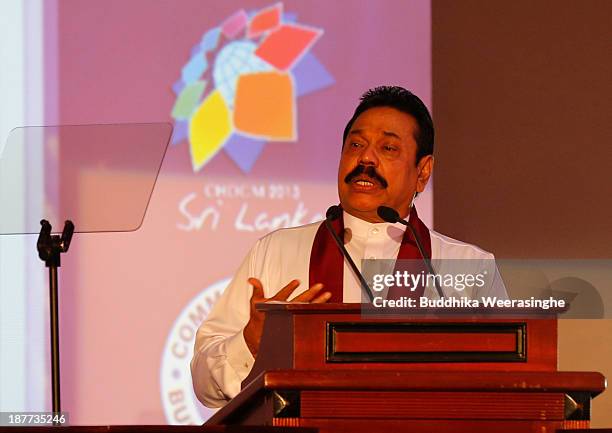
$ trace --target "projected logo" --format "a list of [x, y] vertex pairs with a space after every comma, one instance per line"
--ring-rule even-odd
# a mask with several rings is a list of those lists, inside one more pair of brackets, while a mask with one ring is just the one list
[[188, 141], [194, 173], [200, 170], [222, 149], [245, 174], [250, 171], [267, 142], [294, 142], [298, 139], [297, 116], [297, 98], [333, 84], [333, 78], [310, 50], [322, 35], [324, 30], [297, 23], [296, 15], [284, 12], [282, 2], [272, 6], [250, 13], [240, 10], [231, 15], [217, 27], [209, 30], [203, 35], [201, 42], [192, 49], [192, 56], [181, 72], [181, 79], [172, 86], [177, 97], [171, 115], [176, 120], [172, 144]]

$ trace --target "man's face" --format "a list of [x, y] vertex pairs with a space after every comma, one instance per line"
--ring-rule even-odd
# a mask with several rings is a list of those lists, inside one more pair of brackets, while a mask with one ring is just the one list
[[382, 222], [377, 213], [377, 208], [382, 205], [395, 208], [403, 219], [408, 215], [411, 201], [415, 192], [423, 192], [433, 168], [433, 159], [430, 155], [424, 157], [415, 165], [417, 146], [414, 136], [418, 127], [416, 121], [412, 116], [390, 107], [376, 107], [367, 110], [357, 117], [348, 134], [342, 151], [338, 175], [338, 191], [342, 207], [350, 214], [370, 222]]

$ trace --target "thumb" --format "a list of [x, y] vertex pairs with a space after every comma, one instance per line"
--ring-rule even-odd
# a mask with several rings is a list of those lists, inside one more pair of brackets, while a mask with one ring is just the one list
[[253, 293], [250, 301], [254, 301], [260, 299], [264, 299], [264, 291], [263, 286], [260, 280], [256, 278], [250, 278], [246, 281], [253, 286]]

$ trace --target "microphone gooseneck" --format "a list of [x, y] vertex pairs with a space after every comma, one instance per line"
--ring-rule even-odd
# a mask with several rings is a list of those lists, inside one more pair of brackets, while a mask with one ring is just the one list
[[373, 302], [374, 297], [370, 288], [367, 282], [355, 264], [345, 247], [343, 242], [333, 228], [330, 222], [339, 218], [342, 214], [342, 208], [338, 205], [333, 205], [326, 211], [326, 218], [324, 221], [325, 226], [332, 236], [341, 253], [346, 260], [359, 281], [363, 292], [367, 295], [370, 302]]
[[[416, 244], [420, 254], [426, 266], [428, 271], [431, 275], [436, 276], [436, 274], [431, 263], [431, 258], [426, 255], [419, 237], [413, 226], [399, 216], [399, 214], [395, 209], [385, 206], [379, 206], [377, 209], [378, 216], [386, 222], [391, 223], [400, 223], [406, 226], [410, 231]], [[436, 290], [440, 298], [445, 298], [444, 294], [436, 278], [434, 279]]]
[[326, 212], [326, 219], [332, 221], [337, 219], [341, 216], [342, 212], [342, 207], [339, 205], [333, 205], [328, 208]]
[[377, 208], [377, 212], [378, 216], [386, 222], [391, 223], [395, 223], [400, 222], [401, 219], [398, 212], [394, 209], [386, 206], [380, 206]]

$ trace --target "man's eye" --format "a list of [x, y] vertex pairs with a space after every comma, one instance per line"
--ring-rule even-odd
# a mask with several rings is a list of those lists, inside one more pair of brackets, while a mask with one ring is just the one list
[[385, 145], [384, 144], [383, 149], [388, 152], [393, 152], [397, 151], [397, 148], [394, 146], [389, 145]]
[[358, 148], [362, 146], [361, 143], [353, 142], [349, 145], [354, 148]]

